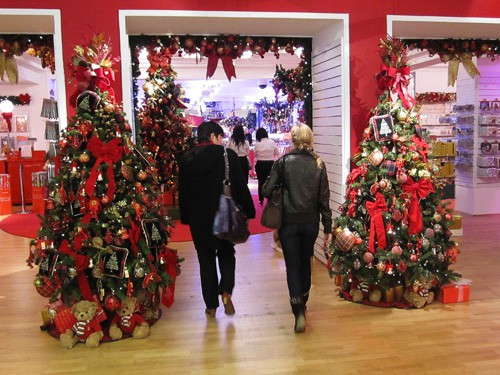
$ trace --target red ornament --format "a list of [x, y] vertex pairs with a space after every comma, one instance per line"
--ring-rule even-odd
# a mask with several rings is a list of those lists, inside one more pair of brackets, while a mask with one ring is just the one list
[[37, 291], [41, 296], [48, 298], [52, 297], [52, 296], [57, 289], [58, 287], [58, 283], [45, 276], [41, 276], [36, 279], [34, 283]]
[[105, 298], [104, 305], [106, 309], [107, 310], [111, 312], [115, 311], [119, 309], [121, 305], [121, 302], [119, 298], [113, 292], [110, 294]]

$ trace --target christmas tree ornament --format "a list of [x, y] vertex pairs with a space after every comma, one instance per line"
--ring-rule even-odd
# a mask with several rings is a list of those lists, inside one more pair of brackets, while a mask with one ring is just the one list
[[441, 233], [443, 229], [442, 225], [440, 224], [434, 224], [433, 228], [435, 233]]
[[79, 156], [79, 160], [80, 162], [85, 164], [85, 163], [89, 162], [90, 158], [90, 157], [87, 153], [83, 153]]
[[436, 222], [436, 223], [441, 221], [442, 219], [442, 215], [437, 213], [433, 215], [433, 221]]
[[146, 172], [142, 170], [138, 172], [137, 175], [138, 180], [142, 181], [146, 180], [148, 176]]
[[363, 259], [365, 263], [372, 263], [374, 259], [374, 255], [370, 252], [365, 252], [363, 255]]
[[121, 305], [121, 302], [119, 298], [115, 294], [113, 290], [109, 295], [106, 296], [104, 302], [104, 306], [108, 311], [113, 312], [119, 309]]
[[392, 248], [391, 250], [392, 254], [397, 255], [395, 256], [400, 256], [403, 252], [402, 248], [400, 247], [402, 246], [398, 246], [400, 245], [396, 243]]
[[77, 270], [73, 267], [69, 267], [67, 270], [67, 274], [70, 279], [71, 279], [75, 278], [77, 274]]
[[383, 154], [379, 149], [375, 149], [369, 154], [367, 158], [371, 165], [376, 166], [377, 166], [382, 162], [384, 158]]
[[406, 173], [402, 172], [397, 174], [397, 179], [398, 183], [402, 185], [402, 184], [406, 183], [407, 179], [408, 179], [408, 175]]
[[407, 264], [403, 261], [399, 261], [397, 265], [397, 270], [398, 268], [399, 272], [403, 273], [405, 272], [407, 268]]
[[385, 271], [387, 266], [386, 265], [384, 262], [380, 262], [378, 263], [377, 263], [376, 267], [379, 272], [383, 272]]
[[356, 270], [361, 268], [361, 263], [359, 259], [355, 259], [353, 263], [353, 268], [356, 269]]

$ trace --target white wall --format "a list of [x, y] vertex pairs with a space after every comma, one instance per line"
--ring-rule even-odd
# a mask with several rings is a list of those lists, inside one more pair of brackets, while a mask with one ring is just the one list
[[[50, 87], [49, 88], [50, 81], [53, 77], [49, 70], [45, 70], [41, 72], [34, 72], [30, 70], [19, 68], [19, 84], [11, 84], [5, 77], [6, 81], [0, 81], [0, 96], [16, 96], [27, 93], [31, 96], [31, 101], [29, 105], [19, 106], [14, 106], [12, 130], [11, 136], [25, 136], [38, 139], [34, 144], [35, 150], [47, 150], [48, 144], [44, 137], [46, 119], [40, 117], [43, 99], [49, 97]], [[15, 115], [27, 115], [29, 124], [29, 132], [19, 133], [15, 131]], [[6, 135], [6, 132], [0, 135]]]

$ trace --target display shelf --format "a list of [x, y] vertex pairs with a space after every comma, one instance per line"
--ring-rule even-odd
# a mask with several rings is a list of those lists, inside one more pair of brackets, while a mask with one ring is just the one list
[[455, 167], [457, 130], [456, 129], [456, 117], [451, 113], [453, 102], [447, 102], [441, 103], [425, 104], [421, 106], [420, 115], [420, 123], [422, 127], [427, 133], [431, 141], [431, 149], [429, 155], [429, 161], [434, 172], [435, 177], [442, 179], [445, 183], [443, 190], [443, 199], [455, 199]]

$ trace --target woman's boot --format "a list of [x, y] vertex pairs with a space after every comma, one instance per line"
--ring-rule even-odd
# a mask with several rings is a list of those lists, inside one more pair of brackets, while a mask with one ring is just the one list
[[294, 313], [295, 319], [294, 332], [297, 333], [301, 333], [305, 331], [305, 326], [306, 322], [304, 305], [302, 297], [293, 297], [289, 299], [291, 304], [293, 315]]

